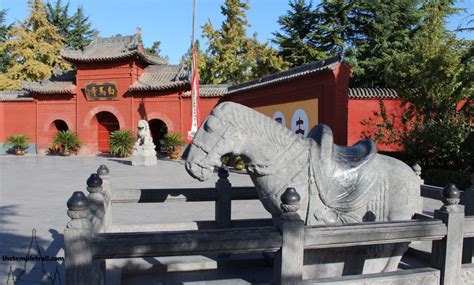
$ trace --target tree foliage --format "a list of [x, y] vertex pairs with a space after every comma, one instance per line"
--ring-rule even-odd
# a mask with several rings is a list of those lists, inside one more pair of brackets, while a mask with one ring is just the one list
[[71, 24], [68, 36], [66, 38], [66, 44], [68, 48], [75, 49], [82, 49], [88, 45], [92, 41], [94, 36], [98, 32], [94, 29], [93, 29], [88, 16], [85, 16], [82, 6], [79, 6], [74, 14], [71, 19]]
[[9, 31], [11, 27], [11, 25], [7, 25], [5, 22], [6, 10], [0, 10], [0, 73], [5, 73], [9, 65], [10, 58], [9, 55], [10, 51], [8, 50], [2, 49], [2, 47], [5, 48], [4, 44], [8, 37], [7, 36]]
[[59, 33], [66, 41], [69, 36], [69, 32], [72, 21], [71, 17], [69, 17], [69, 2], [62, 6], [62, 0], [57, 0], [53, 6], [49, 0], [46, 4], [46, 12], [47, 20], [57, 28]]
[[207, 59], [205, 73], [201, 78], [208, 79], [203, 83], [210, 83], [214, 84], [225, 83], [240, 83], [254, 78], [258, 76], [266, 75], [270, 72], [279, 71], [285, 68], [286, 65], [282, 58], [278, 56], [268, 44], [262, 44], [258, 42], [255, 35], [251, 38], [247, 37], [246, 30], [250, 25], [246, 17], [246, 12], [249, 8], [247, 1], [243, 0], [226, 0], [221, 9], [221, 13], [224, 15], [225, 19], [220, 28], [216, 30], [210, 21], [203, 26], [203, 37], [208, 40]]
[[66, 62], [59, 58], [59, 52], [62, 47], [63, 40], [56, 27], [47, 21], [45, 6], [41, 0], [30, 0], [28, 4], [31, 10], [30, 15], [16, 26], [12, 27], [8, 33], [8, 38], [0, 47], [1, 51], [10, 50], [10, 66], [7, 72], [0, 75], [0, 90], [16, 89], [20, 89], [20, 81], [38, 81], [46, 79], [50, 77], [54, 65], [64, 68], [68, 66]]
[[278, 44], [278, 48], [281, 55], [295, 66], [343, 53], [347, 61], [355, 71], [355, 75], [350, 84], [355, 87], [386, 87], [385, 67], [396, 53], [409, 49], [411, 45], [411, 40], [418, 27], [422, 17], [419, 7], [421, 0], [374, 0], [370, 1], [358, 0], [324, 0], [313, 9], [311, 0], [308, 4], [305, 0], [294, 0], [290, 2], [290, 9], [279, 21], [281, 32], [276, 33], [274, 42]]
[[316, 14], [314, 12], [312, 0], [307, 3], [305, 0], [294, 0], [289, 2], [290, 10], [287, 11], [287, 14], [279, 17], [278, 22], [281, 28], [281, 32], [274, 32], [275, 37], [272, 41], [279, 46], [279, 54], [292, 66], [298, 66], [325, 57], [324, 53], [316, 48], [313, 42], [314, 30], [317, 20]]
[[97, 30], [93, 29], [88, 17], [84, 13], [82, 6], [78, 6], [76, 12], [71, 16], [69, 16], [69, 2], [62, 6], [62, 0], [57, 0], [53, 6], [49, 1], [46, 5], [47, 18], [50, 23], [57, 27], [59, 32], [63, 38], [67, 48], [74, 49], [82, 49], [90, 43]]
[[408, 110], [404, 115], [403, 122], [407, 126], [406, 130], [394, 129], [392, 123], [382, 116], [383, 121], [387, 124], [388, 135], [397, 138], [397, 142], [404, 147], [406, 160], [410, 163], [419, 163], [426, 169], [434, 169], [439, 168], [459, 170], [472, 170], [474, 150], [473, 126], [469, 123], [473, 115], [472, 109], [474, 73], [473, 56], [474, 46], [473, 41], [457, 40], [456, 35], [444, 29], [446, 16], [453, 12], [451, 1], [427, 1], [422, 8], [424, 14], [423, 23], [412, 40], [414, 45], [409, 50], [395, 54], [390, 65], [386, 68], [387, 80], [390, 85], [396, 87]]
[[167, 56], [162, 56], [161, 53], [161, 41], [154, 41], [152, 44], [152, 46], [148, 48], [144, 48], [147, 53], [157, 57], [164, 63], [168, 63], [169, 61], [169, 57]]

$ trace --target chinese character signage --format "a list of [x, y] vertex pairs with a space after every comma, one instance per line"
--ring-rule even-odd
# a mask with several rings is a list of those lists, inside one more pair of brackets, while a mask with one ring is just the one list
[[90, 83], [85, 86], [85, 92], [89, 100], [113, 100], [117, 99], [117, 96], [118, 90], [115, 84], [113, 83]]

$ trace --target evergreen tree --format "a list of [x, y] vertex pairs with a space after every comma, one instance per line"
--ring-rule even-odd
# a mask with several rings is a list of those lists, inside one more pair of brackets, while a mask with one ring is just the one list
[[149, 54], [150, 54], [159, 58], [162, 62], [167, 64], [169, 61], [169, 60], [168, 56], [162, 56], [161, 54], [161, 50], [160, 45], [161, 47], [161, 41], [157, 41], [153, 42], [151, 47], [147, 48], [145, 48], [145, 51]]
[[9, 59], [10, 61], [9, 53], [10, 55], [10, 50], [5, 49], [6, 46], [4, 44], [7, 39], [7, 35], [11, 27], [11, 25], [7, 25], [5, 24], [5, 20], [6, 10], [0, 10], [0, 73], [5, 73], [9, 65]]
[[93, 29], [88, 17], [85, 16], [83, 8], [79, 5], [74, 15], [69, 16], [69, 2], [62, 6], [62, 0], [57, 0], [53, 6], [49, 1], [47, 4], [47, 18], [50, 23], [57, 27], [60, 34], [64, 39], [66, 47], [70, 49], [81, 49], [88, 45], [92, 40], [96, 30]]
[[324, 57], [332, 56], [346, 52], [350, 44], [352, 33], [352, 24], [351, 13], [358, 4], [358, 1], [352, 0], [323, 0], [317, 7], [316, 11], [314, 12], [316, 20], [310, 36], [311, 42]]
[[315, 47], [314, 43], [311, 41], [314, 27], [316, 24], [316, 14], [314, 13], [311, 0], [308, 3], [304, 0], [295, 0], [289, 2], [290, 8], [287, 12], [287, 14], [279, 17], [278, 22], [281, 32], [275, 32], [273, 42], [278, 45], [279, 53], [285, 61], [289, 62], [293, 66], [297, 66], [323, 58], [325, 55]]
[[[224, 4], [221, 8], [221, 13], [226, 17], [220, 29], [216, 30], [213, 26], [210, 21], [203, 26], [203, 36], [208, 39], [207, 60], [206, 68], [209, 75], [209, 81], [204, 83], [240, 83], [255, 78], [257, 73], [257, 67], [260, 71], [267, 70], [281, 70], [286, 67], [281, 59], [279, 60], [275, 58], [277, 56], [270, 47], [258, 43], [255, 38], [248, 38], [246, 35], [246, 27], [251, 26], [247, 20], [245, 11], [249, 9], [248, 1], [242, 0], [226, 0]], [[256, 49], [259, 50], [260, 59], [255, 58], [257, 54]], [[264, 66], [267, 64], [278, 64], [274, 66]]]
[[421, 0], [375, 0], [371, 1], [362, 1], [351, 10], [351, 20], [353, 29], [350, 33], [350, 44], [355, 50], [353, 66], [355, 73], [351, 81], [351, 85], [357, 87], [387, 87], [386, 68], [397, 54], [411, 50], [413, 46], [412, 39], [419, 28], [423, 17], [423, 12], [420, 10]]
[[409, 106], [409, 110], [405, 115], [404, 120], [409, 125], [406, 132], [394, 130], [399, 139], [400, 144], [404, 147], [407, 161], [411, 163], [419, 163], [426, 169], [440, 168], [456, 170], [472, 171], [474, 150], [473, 141], [473, 127], [469, 123], [469, 119], [472, 114], [472, 101], [474, 97], [474, 61], [473, 56], [474, 46], [473, 41], [457, 40], [455, 34], [444, 29], [446, 16], [454, 11], [452, 1], [441, 1], [433, 0], [426, 2], [422, 9], [425, 14], [424, 22], [413, 40], [413, 47], [409, 50], [395, 55], [392, 62], [387, 71], [389, 82], [392, 86], [396, 86], [400, 95]]
[[2, 45], [1, 50], [9, 49], [11, 52], [10, 67], [6, 73], [0, 75], [0, 90], [20, 88], [20, 81], [39, 81], [49, 78], [52, 72], [53, 66], [57, 65], [62, 68], [69, 67], [66, 63], [58, 57], [62, 44], [63, 40], [56, 27], [49, 23], [46, 17], [46, 10], [42, 0], [30, 0], [28, 3], [31, 11], [28, 17], [16, 27], [11, 28], [8, 34], [9, 38]]
[[63, 7], [62, 0], [57, 0], [54, 5], [48, 1], [46, 4], [46, 8], [47, 18], [49, 22], [55, 26], [58, 30], [60, 35], [67, 41], [70, 36], [70, 32], [69, 32], [71, 24], [72, 24], [72, 20], [68, 13], [69, 7], [69, 1]]
[[79, 6], [76, 11], [76, 13], [72, 16], [71, 21], [71, 25], [68, 37], [66, 37], [66, 43], [68, 48], [75, 49], [82, 49], [90, 43], [97, 32], [96, 30], [92, 28], [92, 24], [89, 21], [89, 17], [84, 15], [83, 7]]

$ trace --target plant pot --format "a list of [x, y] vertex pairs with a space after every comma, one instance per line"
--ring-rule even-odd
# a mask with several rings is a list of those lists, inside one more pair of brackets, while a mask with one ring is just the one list
[[180, 156], [178, 151], [169, 151], [168, 154], [169, 158], [173, 160], [175, 160], [179, 159], [179, 155]]
[[241, 171], [245, 169], [245, 163], [241, 160], [239, 161], [236, 163], [235, 163], [234, 167], [236, 170], [240, 170]]
[[24, 155], [25, 151], [24, 153], [24, 150], [18, 149], [15, 150], [15, 155], [22, 156], [20, 155]]
[[63, 156], [70, 156], [71, 152], [70, 154], [70, 151], [64, 151], [60, 154]]

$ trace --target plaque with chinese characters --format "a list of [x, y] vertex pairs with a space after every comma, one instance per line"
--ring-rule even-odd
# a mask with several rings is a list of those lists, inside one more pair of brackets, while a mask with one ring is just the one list
[[85, 92], [89, 100], [113, 100], [117, 99], [117, 95], [118, 91], [117, 86], [113, 83], [90, 83], [85, 86]]

